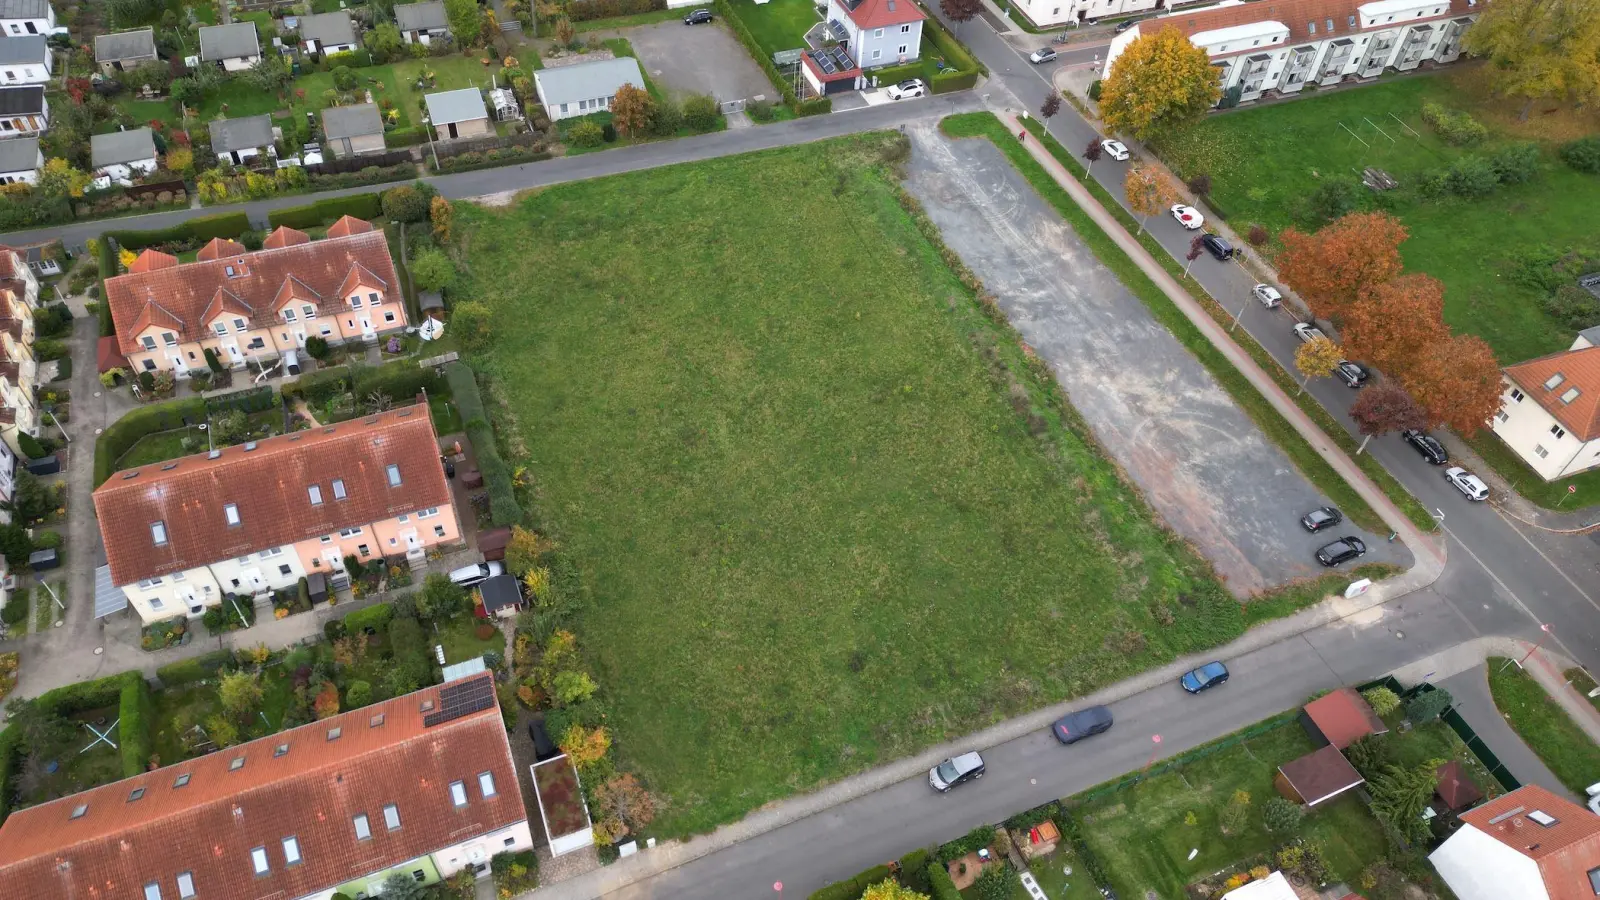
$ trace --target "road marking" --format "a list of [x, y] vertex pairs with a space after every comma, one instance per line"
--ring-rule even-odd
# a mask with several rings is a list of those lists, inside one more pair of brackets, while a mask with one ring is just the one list
[[[1440, 528], [1460, 545], [1473, 559], [1537, 626], [1545, 624], [1499, 577], [1477, 554], [1448, 528], [1441, 523]], [[1559, 645], [1568, 658], [1575, 660], [1579, 658], [1564, 643], [1559, 636], [1551, 632], [1551, 637], [1555, 643]]]
[[1496, 514], [1500, 516], [1524, 542], [1560, 575], [1569, 585], [1589, 602], [1596, 610], [1600, 612], [1600, 604], [1586, 592], [1520, 530], [1503, 514], [1496, 508]]

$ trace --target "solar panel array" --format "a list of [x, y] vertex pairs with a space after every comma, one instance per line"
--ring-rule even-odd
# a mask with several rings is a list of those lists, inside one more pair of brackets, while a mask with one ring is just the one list
[[824, 75], [832, 75], [854, 69], [856, 65], [843, 47], [825, 47], [810, 52], [811, 57]]
[[424, 716], [424, 727], [432, 727], [494, 706], [494, 690], [492, 678], [478, 677], [470, 680], [445, 686], [441, 689], [438, 709]]
[[812, 59], [825, 75], [830, 75], [835, 74], [837, 70], [834, 63], [833, 57], [824, 49], [812, 52]]
[[831, 52], [834, 58], [835, 64], [839, 70], [848, 70], [857, 67], [844, 48], [835, 46], [824, 52]]

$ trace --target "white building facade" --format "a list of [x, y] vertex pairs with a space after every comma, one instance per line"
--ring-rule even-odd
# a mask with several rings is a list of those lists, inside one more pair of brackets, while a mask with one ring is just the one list
[[1579, 335], [1571, 349], [1504, 368], [1502, 406], [1489, 423], [1497, 436], [1544, 479], [1553, 481], [1600, 466], [1600, 348], [1592, 341], [1600, 341], [1600, 329], [1589, 329]]
[[1046, 27], [1081, 24], [1111, 17], [1117, 17], [1194, 5], [1206, 0], [1096, 0], [1016, 0], [1015, 7], [1037, 26]]
[[29, 35], [49, 35], [57, 31], [56, 16], [49, 0], [3, 0], [0, 4], [0, 32], [8, 36]]

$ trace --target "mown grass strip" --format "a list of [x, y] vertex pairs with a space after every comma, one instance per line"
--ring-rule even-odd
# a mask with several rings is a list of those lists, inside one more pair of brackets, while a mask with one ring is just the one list
[[1507, 722], [1568, 789], [1581, 797], [1600, 769], [1600, 749], [1556, 701], [1527, 673], [1504, 658], [1492, 657], [1487, 660], [1490, 689], [1495, 705]]

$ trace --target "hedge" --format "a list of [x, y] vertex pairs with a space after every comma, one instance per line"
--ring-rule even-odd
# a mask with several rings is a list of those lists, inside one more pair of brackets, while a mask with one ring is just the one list
[[931, 881], [928, 876], [928, 867], [931, 853], [928, 849], [920, 848], [905, 855], [899, 860], [900, 870], [899, 879], [904, 886], [911, 890], [926, 895], [932, 892]]
[[121, 737], [120, 749], [124, 777], [132, 777], [145, 771], [153, 753], [152, 716], [153, 696], [148, 682], [139, 673], [130, 673], [133, 677], [129, 678], [121, 693], [119, 703], [119, 733]]
[[268, 217], [269, 226], [274, 229], [280, 226], [301, 229], [330, 225], [345, 215], [366, 220], [376, 219], [382, 215], [380, 195], [377, 191], [347, 196], [323, 199], [307, 205], [270, 211]]
[[[137, 251], [159, 244], [175, 242], [192, 241], [206, 242], [217, 237], [235, 239], [251, 228], [247, 214], [243, 212], [231, 212], [209, 216], [194, 218], [167, 228], [141, 231], [126, 231], [118, 230], [106, 231], [105, 236], [113, 237], [122, 248]], [[115, 267], [108, 270], [102, 265], [102, 273], [115, 273]]]
[[931, 894], [932, 900], [964, 900], [948, 873], [946, 866], [937, 862], [931, 862], [926, 869], [931, 887]]
[[859, 900], [868, 887], [892, 877], [888, 866], [880, 865], [858, 874], [850, 879], [829, 885], [811, 894], [808, 900]]
[[804, 117], [831, 113], [831, 97], [816, 97], [792, 104], [797, 117]]
[[374, 631], [383, 631], [393, 618], [394, 613], [392, 604], [388, 602], [383, 602], [347, 614], [343, 619], [347, 633], [355, 633], [371, 627]]
[[232, 651], [218, 650], [195, 657], [182, 660], [159, 667], [156, 674], [165, 688], [192, 683], [212, 678], [224, 667], [231, 663], [233, 659]]
[[745, 24], [735, 13], [732, 4], [726, 0], [714, 0], [714, 8], [717, 14], [730, 24], [735, 33], [781, 95], [785, 105], [794, 106], [797, 98], [793, 89], [777, 69], [770, 56], [755, 39]]
[[294, 381], [283, 384], [281, 392], [286, 402], [293, 397], [302, 397], [314, 407], [323, 405], [330, 399], [348, 390], [350, 371], [348, 366], [337, 366], [318, 370], [304, 375]]
[[276, 406], [276, 395], [271, 385], [262, 385], [256, 387], [206, 398], [205, 403], [207, 411], [212, 414], [216, 414], [233, 410], [240, 410], [248, 414], [266, 411]]
[[947, 69], [930, 79], [930, 91], [935, 94], [951, 92], [970, 89], [975, 86], [978, 75], [977, 71], [961, 72]]
[[359, 379], [352, 383], [352, 371], [347, 365], [318, 370], [283, 386], [282, 393], [285, 398], [302, 397], [313, 407], [322, 406], [335, 397], [352, 390], [357, 398], [364, 398], [375, 392], [385, 394], [398, 405], [409, 404], [423, 390], [433, 396], [449, 392], [450, 386], [433, 368], [423, 368], [408, 360], [396, 360], [374, 368], [363, 369]]
[[140, 439], [149, 434], [184, 427], [186, 419], [192, 422], [205, 420], [206, 403], [202, 397], [192, 397], [137, 408], [105, 428], [95, 443], [95, 486], [102, 484], [114, 474], [116, 462]]
[[102, 235], [98, 243], [98, 248], [99, 300], [96, 311], [100, 326], [100, 337], [113, 336], [116, 332], [105, 288], [106, 279], [117, 274], [117, 251], [111, 239], [111, 234], [107, 233]]
[[491, 519], [496, 526], [521, 524], [522, 513], [513, 488], [509, 470], [500, 456], [492, 427], [472, 371], [465, 363], [453, 362], [446, 367], [446, 378], [450, 386], [453, 399], [465, 425], [465, 430], [476, 454], [478, 466], [489, 496]]
[[69, 355], [68, 357], [63, 357], [58, 360], [57, 372], [51, 382], [59, 382], [69, 380], [72, 373], [72, 359]]
[[426, 126], [413, 126], [399, 127], [385, 133], [385, 147], [394, 148], [419, 145], [428, 142]]
[[571, 22], [579, 22], [639, 14], [668, 9], [667, 0], [573, 0], [566, 6], [566, 14]]
[[[133, 745], [148, 757], [150, 744], [149, 725], [145, 714], [149, 707], [148, 687], [139, 671], [129, 671], [93, 681], [68, 685], [42, 694], [34, 702], [38, 708], [60, 716], [68, 716], [78, 712], [115, 705], [119, 706], [118, 741], [123, 748]], [[0, 731], [0, 785], [8, 785], [16, 770], [22, 737], [20, 728], [13, 726]], [[14, 794], [9, 790], [0, 790], [0, 823], [9, 815]], [[125, 768], [131, 751], [123, 750]], [[137, 771], [145, 771], [142, 760]], [[133, 715], [129, 715], [131, 702]]]
[[927, 71], [926, 63], [919, 61], [899, 65], [888, 66], [871, 70], [868, 74], [876, 78], [879, 85], [895, 84], [905, 80], [924, 77]]
[[930, 17], [924, 22], [924, 34], [944, 58], [947, 64], [964, 73], [988, 72], [987, 70], [954, 35], [944, 28], [937, 19]]
[[[442, 173], [460, 172], [547, 160], [553, 157], [550, 151], [507, 148], [488, 151], [482, 154], [475, 152], [468, 152], [441, 159], [438, 171]], [[498, 154], [491, 157], [487, 154]]]

